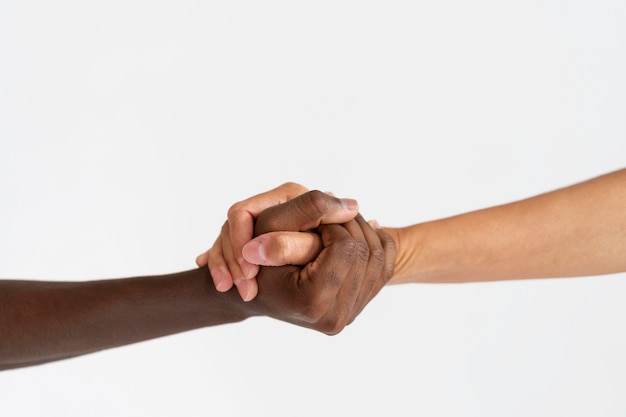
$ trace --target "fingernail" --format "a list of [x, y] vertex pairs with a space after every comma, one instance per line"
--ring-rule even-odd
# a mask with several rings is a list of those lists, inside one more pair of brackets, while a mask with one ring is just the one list
[[249, 262], [245, 262], [240, 265], [241, 266], [241, 270], [245, 279], [250, 279], [254, 277], [256, 275], [257, 267]]
[[345, 198], [341, 198], [340, 201], [341, 207], [348, 210], [357, 210], [358, 208], [358, 202], [354, 199]]
[[242, 251], [245, 259], [249, 262], [253, 264], [259, 265], [263, 265], [267, 262], [265, 250], [261, 242], [253, 240], [245, 245]]
[[219, 292], [225, 292], [229, 290], [232, 286], [229, 282], [228, 280], [222, 280], [217, 283], [216, 288]]
[[377, 229], [381, 229], [381, 227], [377, 220], [371, 220], [367, 222], [374, 228]]
[[247, 302], [251, 300], [250, 287], [249, 289], [248, 281], [245, 280], [240, 282], [237, 286], [239, 292], [241, 297], [244, 302]]
[[217, 290], [221, 292], [228, 291], [232, 286], [232, 279], [226, 272], [221, 269], [217, 269], [211, 272]]

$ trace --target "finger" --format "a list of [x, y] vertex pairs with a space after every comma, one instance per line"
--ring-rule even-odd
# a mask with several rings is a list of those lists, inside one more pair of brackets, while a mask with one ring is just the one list
[[368, 248], [366, 267], [363, 273], [363, 278], [358, 296], [349, 314], [348, 324], [352, 322], [361, 312], [374, 295], [385, 265], [385, 254], [383, 245], [378, 234], [374, 228], [359, 215], [355, 220], [362, 232]]
[[[349, 325], [359, 313], [360, 314], [365, 307], [382, 289], [389, 282], [392, 277], [394, 272], [396, 252], [396, 246], [394, 241], [390, 234], [385, 231], [376, 221], [370, 221], [369, 223], [374, 229], [382, 246], [382, 267], [379, 271], [378, 277], [372, 290], [368, 296], [358, 301], [354, 313], [355, 313]], [[377, 257], [379, 255], [372, 255]]]
[[236, 259], [242, 272], [243, 277], [247, 278], [255, 276], [256, 272], [251, 264], [245, 261], [243, 254], [243, 245], [252, 238], [255, 217], [249, 212], [245, 210], [236, 210], [230, 209], [228, 215], [228, 221], [232, 226], [230, 229], [231, 232], [229, 237], [232, 243], [234, 253], [236, 253]]
[[243, 249], [244, 258], [249, 262], [253, 264], [266, 266], [299, 265], [303, 265], [315, 259], [322, 249], [322, 242], [320, 237], [317, 233], [303, 232], [268, 232], [252, 240], [245, 245]]
[[256, 297], [258, 293], [258, 285], [256, 279], [245, 279], [241, 280], [236, 284], [237, 290], [244, 302], [250, 301]]
[[350, 275], [356, 256], [358, 244], [345, 227], [335, 224], [322, 226], [320, 230], [324, 247], [316, 259], [304, 267], [291, 285], [299, 289], [305, 296], [302, 308], [302, 317], [310, 323], [315, 323], [315, 328], [327, 334], [333, 334], [345, 326], [344, 322], [338, 324], [335, 316], [338, 293], [343, 286], [346, 279], [351, 280], [355, 277]]
[[223, 230], [221, 234], [223, 240], [222, 247], [222, 251], [224, 259], [228, 267], [229, 272], [232, 277], [233, 282], [237, 285], [239, 281], [246, 279], [245, 278], [240, 266], [239, 259], [241, 255], [235, 254], [232, 242], [230, 239], [230, 234], [229, 232], [230, 226], [229, 222], [226, 222], [223, 227]]
[[229, 235], [229, 223], [225, 222], [217, 239], [214, 245], [209, 252], [209, 256], [208, 265], [217, 289], [221, 291], [226, 291], [232, 287], [233, 283], [237, 283], [243, 279], [243, 275], [233, 253]]
[[195, 260], [198, 267], [203, 267], [207, 266], [209, 257], [209, 250], [208, 250], [203, 253], [197, 256], [196, 260]]
[[314, 229], [321, 224], [344, 223], [354, 218], [358, 213], [358, 202], [353, 199], [339, 199], [317, 190], [312, 190], [282, 204], [270, 207], [261, 212], [257, 218], [254, 231], [256, 236], [272, 231], [305, 231]]
[[397, 248], [395, 242], [390, 234], [376, 223], [375, 231], [376, 230], [383, 245], [385, 253], [385, 257], [384, 272], [378, 284], [379, 290], [390, 282], [391, 278], [393, 277], [396, 260]]
[[262, 193], [232, 205], [228, 212], [228, 221], [231, 225], [230, 230], [230, 237], [236, 257], [245, 278], [253, 278], [258, 272], [258, 267], [246, 261], [243, 255], [243, 247], [253, 236], [254, 221], [261, 212], [267, 208], [276, 205], [281, 204], [309, 190], [298, 184], [289, 182], [267, 192]]
[[[354, 319], [356, 307], [360, 298], [365, 294], [369, 294], [374, 286], [376, 277], [369, 270], [372, 266], [370, 262], [371, 246], [372, 236], [367, 234], [370, 232], [376, 240], [377, 236], [365, 222], [359, 214], [354, 220], [343, 225], [348, 233], [352, 236], [354, 243], [350, 249], [353, 253], [353, 258], [351, 268], [347, 274], [342, 285], [337, 294], [334, 308], [330, 317], [334, 322], [330, 322], [334, 327], [332, 330], [333, 334], [339, 332], [350, 322]], [[368, 229], [363, 228], [364, 223]]]
[[207, 265], [210, 271], [211, 276], [215, 286], [218, 291], [223, 292], [227, 291], [232, 287], [233, 283], [232, 277], [230, 274], [222, 252], [222, 238], [220, 234], [213, 246], [207, 253], [208, 254]]
[[229, 224], [225, 223], [225, 230], [220, 236], [220, 242], [215, 251], [211, 250], [209, 265], [219, 269], [211, 272], [217, 274], [217, 283], [216, 288], [221, 291], [228, 291], [234, 284], [243, 301], [249, 301], [255, 298], [258, 293], [258, 286], [255, 278], [249, 279], [245, 279], [239, 267], [239, 263], [235, 259], [229, 239], [229, 234], [225, 232]]

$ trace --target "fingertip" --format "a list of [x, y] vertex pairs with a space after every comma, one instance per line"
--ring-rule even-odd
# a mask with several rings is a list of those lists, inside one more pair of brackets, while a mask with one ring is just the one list
[[216, 285], [216, 289], [220, 292], [226, 292], [232, 288], [233, 284], [234, 283], [230, 280], [220, 280]]
[[321, 216], [320, 221], [322, 224], [339, 223], [344, 223], [353, 219], [359, 212], [359, 205], [357, 200], [350, 198], [335, 198], [334, 204]]
[[244, 277], [244, 279], [248, 280], [254, 278], [257, 274], [259, 270], [259, 266], [257, 265], [244, 260], [240, 265], [242, 273]]
[[260, 265], [265, 265], [267, 262], [267, 257], [265, 249], [261, 241], [256, 240], [252, 240], [246, 244], [243, 248], [242, 252], [245, 259], [249, 264]]
[[198, 267], [202, 267], [207, 266], [209, 255], [208, 257], [208, 252], [205, 252], [197, 256], [195, 261]]
[[249, 280], [243, 280], [237, 283], [237, 289], [241, 297], [244, 302], [248, 302], [254, 299], [258, 293], [258, 285], [256, 279], [251, 279]]
[[382, 228], [378, 222], [377, 220], [373, 219], [371, 220], [368, 221], [368, 222], [372, 228], [377, 229], [382, 229]]
[[352, 211], [358, 211], [359, 207], [357, 200], [349, 198], [341, 198], [339, 199], [341, 207], [347, 210]]
[[216, 288], [219, 292], [225, 292], [231, 289], [233, 285], [233, 280], [231, 276], [225, 271], [220, 268], [216, 268], [211, 270], [211, 274], [214, 284]]

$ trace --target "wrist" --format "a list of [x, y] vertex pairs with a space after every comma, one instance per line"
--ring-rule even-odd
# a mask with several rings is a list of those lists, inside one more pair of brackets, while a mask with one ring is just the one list
[[417, 283], [443, 283], [450, 275], [449, 269], [452, 259], [447, 259], [442, 255], [446, 250], [442, 242], [437, 243], [436, 234], [436, 224], [434, 222], [417, 224], [410, 226], [398, 228], [384, 228], [392, 237], [396, 246], [396, 256], [394, 274], [389, 284]]
[[189, 299], [185, 303], [192, 312], [203, 318], [204, 321], [203, 326], [211, 326], [215, 325], [239, 322], [256, 315], [250, 303], [244, 302], [234, 286], [228, 291], [224, 292], [218, 291], [213, 283], [208, 267], [205, 267], [179, 273], [181, 279], [188, 279], [188, 287], [187, 292]]

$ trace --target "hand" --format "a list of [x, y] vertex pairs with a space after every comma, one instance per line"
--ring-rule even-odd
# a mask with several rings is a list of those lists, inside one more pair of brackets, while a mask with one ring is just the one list
[[311, 262], [303, 266], [290, 265], [277, 267], [261, 267], [258, 276], [259, 296], [248, 304], [258, 315], [266, 315], [277, 319], [320, 331], [327, 334], [336, 334], [353, 321], [368, 303], [392, 277], [395, 258], [395, 245], [391, 237], [382, 228], [375, 229], [359, 215], [344, 224], [321, 224], [323, 219], [339, 205], [338, 199], [317, 191], [311, 191], [283, 204], [268, 208], [257, 217], [254, 233], [258, 236], [265, 236], [269, 233], [278, 230], [291, 231], [315, 229], [320, 235], [322, 248], [318, 256]]
[[[303, 264], [314, 258], [321, 249], [321, 242], [318, 236], [307, 233], [295, 233], [300, 231], [304, 232], [309, 229], [295, 230], [289, 233], [276, 233], [263, 239], [265, 246], [254, 243], [246, 250], [251, 259], [245, 258], [243, 250], [245, 244], [252, 239], [255, 218], [266, 208], [283, 203], [307, 192], [307, 188], [292, 182], [288, 182], [274, 189], [239, 202], [230, 207], [226, 221], [212, 248], [197, 257], [196, 262], [199, 267], [208, 266], [217, 290], [225, 293], [235, 284], [241, 297], [246, 301], [252, 300], [258, 292], [258, 284], [255, 278], [259, 269], [259, 264], [283, 265], [288, 264]], [[325, 215], [317, 220], [321, 223], [341, 223], [353, 219], [359, 211], [357, 201], [350, 199], [341, 199], [339, 204], [333, 204], [333, 211], [323, 211]], [[312, 224], [309, 228], [315, 227], [319, 224]], [[258, 252], [266, 248], [268, 252]]]

